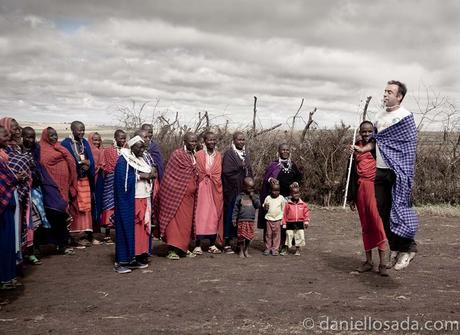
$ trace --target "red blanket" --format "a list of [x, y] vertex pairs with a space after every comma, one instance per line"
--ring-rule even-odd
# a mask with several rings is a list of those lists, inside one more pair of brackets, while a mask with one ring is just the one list
[[193, 163], [191, 155], [183, 149], [178, 149], [173, 152], [166, 167], [165, 174], [161, 183], [159, 194], [159, 212], [160, 234], [163, 236], [167, 226], [174, 217], [185, 194], [187, 186], [191, 178], [197, 179], [197, 174], [196, 167]]
[[216, 155], [214, 159], [213, 164], [209, 172], [207, 172], [206, 167], [206, 154], [204, 150], [200, 150], [196, 155], [198, 178], [198, 183], [204, 180], [202, 179], [208, 178], [211, 180], [213, 187], [213, 193], [214, 205], [216, 206], [217, 212], [219, 218], [218, 227], [217, 241], [221, 244], [223, 243], [224, 234], [223, 229], [223, 193], [221, 171], [222, 173], [222, 157], [220, 153], [216, 151]]

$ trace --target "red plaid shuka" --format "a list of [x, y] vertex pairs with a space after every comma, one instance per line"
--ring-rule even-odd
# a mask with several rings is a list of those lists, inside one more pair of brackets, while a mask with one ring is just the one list
[[196, 165], [193, 163], [191, 155], [183, 149], [178, 149], [173, 152], [166, 167], [165, 173], [161, 183], [159, 194], [159, 199], [158, 203], [159, 207], [159, 214], [160, 234], [163, 236], [167, 226], [174, 217], [181, 202], [185, 194], [187, 186], [192, 176], [197, 179]]
[[103, 155], [103, 163], [104, 161], [103, 168], [105, 174], [113, 173], [115, 170], [115, 168], [119, 155], [117, 148], [115, 146], [111, 146], [111, 147], [104, 148]]
[[1, 158], [0, 159], [0, 214], [2, 214], [8, 204], [10, 200], [13, 195], [14, 189], [17, 182], [16, 178], [12, 171], [8, 168], [7, 161]]

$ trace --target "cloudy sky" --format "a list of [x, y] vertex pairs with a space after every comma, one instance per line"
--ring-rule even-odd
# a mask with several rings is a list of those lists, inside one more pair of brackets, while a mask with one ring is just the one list
[[237, 125], [248, 124], [252, 118], [253, 96], [258, 96], [258, 125], [265, 127], [284, 122], [297, 110], [301, 98], [305, 98], [304, 113], [318, 106], [316, 120], [321, 128], [332, 126], [342, 120], [347, 124], [355, 122], [357, 106], [368, 95], [372, 95], [371, 114], [378, 110], [386, 80], [397, 79], [406, 82], [410, 91], [405, 105], [416, 110], [415, 97], [424, 100], [426, 86], [460, 106], [460, 40], [457, 35], [460, 30], [460, 1], [399, 1], [363, 1], [195, 0], [129, 0], [54, 0], [0, 0], [0, 114], [13, 116], [21, 120], [62, 122], [80, 119], [87, 122], [112, 124], [116, 122], [118, 106], [128, 105], [132, 99], [139, 103], [150, 101], [149, 115], [157, 104], [155, 112], [169, 117], [178, 111], [181, 119], [191, 122], [200, 111], [207, 110], [216, 122], [223, 123], [227, 118]]

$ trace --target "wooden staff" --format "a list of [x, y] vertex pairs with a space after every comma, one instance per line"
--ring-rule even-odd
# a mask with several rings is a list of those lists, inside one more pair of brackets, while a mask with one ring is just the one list
[[[343, 205], [344, 210], [346, 207], [348, 191], [349, 183], [350, 181], [352, 164], [354, 152], [352, 151], [350, 155], [346, 184]], [[353, 135], [352, 145], [354, 145], [356, 141], [356, 137], [360, 122], [361, 118], [361, 113], [360, 113], [362, 101], [362, 98], [359, 105], [358, 106], [358, 125], [355, 127]]]

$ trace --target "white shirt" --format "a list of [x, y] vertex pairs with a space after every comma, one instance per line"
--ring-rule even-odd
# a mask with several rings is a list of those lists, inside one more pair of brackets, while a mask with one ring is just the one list
[[[374, 127], [380, 132], [389, 127], [399, 122], [404, 118], [413, 114], [403, 107], [401, 107], [396, 110], [392, 111], [383, 111], [376, 115], [376, 119], [374, 123]], [[381, 154], [377, 143], [376, 145], [376, 164], [377, 168], [384, 169], [389, 169], [388, 165], [385, 162]]]
[[272, 198], [270, 194], [265, 198], [264, 205], [269, 203], [269, 208], [265, 216], [265, 219], [271, 221], [277, 221], [282, 219], [283, 217], [283, 212], [286, 201], [287, 202], [285, 198], [284, 197], [280, 195], [276, 198]]
[[149, 181], [143, 179], [139, 179], [138, 173], [136, 170], [136, 175], [135, 194], [135, 198], [148, 198], [151, 196], [152, 190], [152, 183]]

